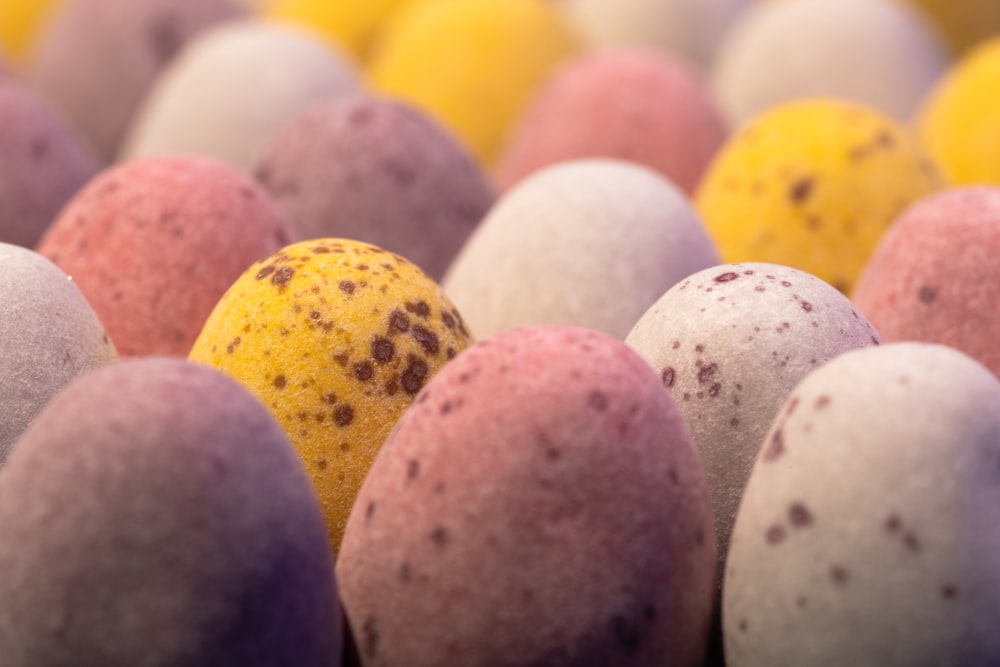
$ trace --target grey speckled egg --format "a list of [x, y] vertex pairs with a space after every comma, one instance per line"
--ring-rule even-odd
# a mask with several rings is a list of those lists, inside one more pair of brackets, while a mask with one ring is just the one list
[[879, 336], [845, 296], [830, 285], [803, 271], [773, 264], [747, 263], [723, 265], [700, 271], [673, 287], [641, 318], [625, 340], [650, 364], [677, 401], [703, 460], [713, 504], [720, 562], [724, 561], [732, 525], [750, 469], [763, 437], [787, 395], [810, 370], [845, 351], [879, 343]]
[[0, 338], [3, 342], [3, 353], [0, 358], [0, 466], [2, 466], [16, 440], [52, 397], [79, 375], [94, 368], [117, 361], [118, 355], [93, 309], [68, 276], [48, 260], [33, 251], [0, 242]]
[[923, 343], [900, 343], [846, 353], [808, 375], [794, 390], [766, 436], [737, 517], [725, 576], [723, 617], [727, 663], [732, 667], [768, 666], [877, 665], [884, 667], [983, 666], [1000, 664], [1000, 521], [1000, 382], [985, 368], [953, 348]]

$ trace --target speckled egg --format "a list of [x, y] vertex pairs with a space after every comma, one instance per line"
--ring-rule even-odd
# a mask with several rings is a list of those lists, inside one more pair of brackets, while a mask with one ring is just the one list
[[0, 338], [3, 342], [3, 353], [0, 357], [0, 445], [0, 466], [2, 466], [17, 438], [54, 395], [78, 376], [88, 371], [116, 361], [118, 357], [115, 348], [94, 311], [69, 277], [38, 253], [14, 245], [0, 243]]
[[852, 295], [852, 299], [887, 341], [919, 341], [945, 344], [960, 349], [1000, 376], [1000, 352], [995, 344], [1000, 332], [1000, 315], [995, 306], [996, 295], [1000, 292], [1000, 265], [995, 261], [1000, 249], [1000, 188], [983, 186], [960, 188], [943, 192], [918, 202], [895, 222], [872, 255]]
[[32, 93], [14, 80], [0, 76], [0, 205], [0, 241], [28, 247], [33, 247], [67, 201], [96, 174], [99, 168], [97, 158], [86, 144]]
[[703, 178], [695, 201], [726, 262], [759, 261], [787, 265], [807, 271], [848, 293], [869, 255], [892, 221], [909, 205], [940, 187], [939, 175], [900, 126], [875, 111], [848, 102], [829, 100], [808, 100], [774, 108], [748, 124], [723, 147]]
[[126, 158], [164, 154], [196, 154], [214, 157], [239, 168], [249, 170], [272, 137], [312, 104], [358, 89], [358, 82], [353, 67], [342, 54], [311, 32], [296, 27], [248, 20], [228, 23], [206, 32], [190, 42], [160, 75], [136, 116], [121, 154]]
[[917, 135], [921, 144], [934, 159], [949, 182], [957, 185], [1000, 184], [1000, 123], [996, 122], [1000, 114], [1000, 89], [995, 85], [1000, 75], [1000, 36], [984, 43], [966, 56], [947, 73], [928, 97], [920, 112], [917, 125]]
[[642, 360], [619, 341], [599, 332], [574, 327], [544, 326], [505, 332], [473, 346], [431, 380], [385, 444], [351, 514], [336, 572], [342, 599], [364, 665], [421, 667], [466, 666], [700, 665], [703, 661], [715, 566], [707, 491], [697, 455], [674, 403]]
[[1000, 531], [996, 519], [1000, 498], [1000, 389], [996, 376], [966, 356], [945, 346], [903, 343], [847, 353], [810, 374], [796, 387], [763, 442], [737, 518], [725, 578], [723, 615], [727, 664], [733, 667], [792, 665], [807, 667], [836, 664], [898, 666], [1000, 664], [1000, 639], [995, 630], [1000, 603]]
[[506, 137], [522, 110], [553, 70], [579, 49], [576, 37], [557, 10], [538, 0], [427, 0], [399, 13], [385, 28], [371, 59], [370, 80], [374, 90], [411, 103], [427, 111], [461, 139], [484, 166], [492, 167], [498, 158]]
[[469, 240], [448, 271], [443, 286], [479, 336], [522, 326], [541, 324], [570, 324], [597, 329], [622, 339], [650, 305], [681, 278], [720, 261], [701, 221], [681, 191], [659, 174], [642, 166], [614, 160], [582, 160], [558, 164], [533, 174], [501, 198]]
[[413, 264], [376, 246], [345, 239], [318, 239], [295, 244], [250, 267], [217, 304], [193, 347], [190, 358], [222, 370], [251, 390], [267, 407], [284, 428], [310, 475], [325, 516], [330, 539], [336, 551], [358, 489], [386, 436], [415, 395], [439, 369], [472, 341], [460, 315], [438, 286]]
[[136, 356], [156, 354], [186, 356], [216, 302], [249, 265], [291, 242], [291, 231], [264, 191], [245, 175], [221, 163], [197, 158], [151, 158], [122, 164], [102, 172], [70, 201], [37, 247], [39, 251], [71, 276], [99, 315], [123, 355]]
[[[159, 74], [189, 39], [209, 27], [241, 15], [243, 11], [230, 0], [63, 0], [52, 7], [52, 14], [38, 34], [37, 43], [29, 59], [26, 76], [41, 96], [55, 106], [94, 147], [107, 162], [113, 161], [128, 128], [143, 99]], [[6, 4], [35, 4], [35, 0], [7, 0]]]
[[788, 394], [807, 373], [826, 361], [846, 351], [880, 343], [878, 334], [842, 293], [812, 275], [789, 267], [757, 263], [720, 265], [695, 273], [666, 292], [638, 321], [625, 341], [649, 363], [678, 403], [702, 458], [712, 498], [720, 563], [724, 562], [736, 512], [751, 468], [763, 437]]
[[831, 96], [862, 103], [901, 122], [907, 122], [949, 63], [946, 45], [920, 12], [894, 0], [788, 0], [780, 2], [759, 2], [738, 21], [722, 43], [710, 75], [714, 92], [732, 127], [738, 127], [764, 111], [788, 101], [818, 96]]
[[271, 667], [278, 665], [329, 667], [340, 664], [341, 624], [331, 556], [319, 510], [307, 479], [281, 429], [246, 391], [217, 372], [181, 360], [148, 359], [126, 362], [86, 374], [58, 396], [23, 435], [0, 477], [0, 636], [4, 667], [144, 665], [150, 667]]
[[300, 238], [342, 237], [368, 242], [405, 257], [438, 281], [471, 233], [493, 204], [496, 196], [486, 176], [453, 137], [423, 113], [407, 105], [371, 96], [351, 95], [321, 103], [307, 110], [276, 136], [257, 162], [253, 173], [268, 190]]

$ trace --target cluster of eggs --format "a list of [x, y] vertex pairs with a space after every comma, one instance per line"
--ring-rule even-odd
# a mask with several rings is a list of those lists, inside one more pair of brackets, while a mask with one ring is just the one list
[[0, 367], [0, 664], [12, 667], [75, 665], [268, 666], [915, 665], [1000, 663], [999, 617], [1000, 355], [997, 351], [1000, 227], [1000, 3], [960, 0], [18, 0], [0, 7], [0, 300], [6, 345]]

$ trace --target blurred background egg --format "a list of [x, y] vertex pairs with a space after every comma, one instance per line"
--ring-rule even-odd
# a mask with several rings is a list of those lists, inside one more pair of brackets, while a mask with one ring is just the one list
[[71, 279], [45, 258], [31, 250], [0, 242], [0, 331], [4, 351], [0, 358], [0, 449], [0, 466], [2, 466], [17, 438], [54, 395], [78, 376], [89, 370], [117, 361], [117, 353], [100, 320]]
[[591, 665], [702, 665], [715, 566], [708, 498], [699, 461], [677, 408], [643, 361], [620, 342], [596, 331], [564, 326], [543, 326], [502, 333], [471, 347], [429, 382], [379, 453], [351, 515], [336, 571], [343, 601], [364, 665], [423, 667], [508, 665], [512, 667]]
[[99, 169], [98, 159], [86, 144], [31, 92], [13, 79], [0, 78], [0, 193], [0, 241], [33, 248], [64, 205]]
[[725, 578], [723, 616], [727, 665], [731, 667], [787, 665], [813, 666], [837, 664], [898, 666], [929, 665], [991, 665], [1000, 662], [1000, 643], [995, 622], [1000, 602], [1000, 570], [996, 567], [1000, 538], [995, 512], [1000, 503], [1000, 385], [994, 375], [958, 351], [939, 345], [904, 343], [846, 353], [810, 374], [795, 388], [764, 440], [737, 517]]
[[38, 250], [71, 276], [98, 313], [123, 356], [160, 355], [186, 356], [212, 309], [234, 280], [251, 264], [291, 242], [291, 231], [264, 191], [247, 176], [223, 164], [199, 158], [164, 157], [134, 161], [113, 167], [101, 173], [70, 201], [39, 244]]
[[[229, 0], [63, 0], [52, 7], [52, 16], [44, 23], [31, 56], [26, 76], [40, 96], [57, 108], [94, 147], [106, 162], [114, 161], [128, 128], [144, 97], [161, 71], [194, 35], [216, 24], [241, 15], [240, 7]], [[29, 5], [35, 0], [4, 0]]]
[[276, 136], [257, 161], [253, 173], [270, 193], [300, 239], [342, 237], [368, 242], [404, 256], [438, 281], [465, 241], [494, 202], [495, 194], [485, 175], [458, 142], [425, 114], [404, 104], [369, 96], [345, 96], [312, 106]]
[[10, 63], [22, 64], [32, 49], [40, 27], [50, 18], [53, 8], [66, 0], [6, 0], [0, 8], [0, 55]]
[[622, 48], [576, 58], [555, 73], [530, 105], [513, 131], [498, 168], [498, 181], [504, 190], [540, 168], [562, 161], [594, 157], [616, 158], [643, 164], [660, 172], [689, 194], [693, 192], [710, 159], [725, 140], [727, 134], [720, 115], [699, 74], [680, 60], [667, 54], [634, 48]]
[[719, 247], [724, 262], [758, 261], [788, 265], [808, 272], [848, 293], [869, 255], [892, 221], [909, 205], [941, 186], [937, 172], [900, 125], [867, 107], [837, 100], [808, 100], [781, 105], [757, 117], [729, 140], [709, 167], [696, 194], [697, 207]]
[[1000, 352], [995, 344], [1000, 332], [1000, 313], [995, 306], [996, 295], [1000, 292], [1000, 268], [995, 260], [1000, 250], [1000, 188], [992, 186], [971, 186], [942, 192], [915, 203], [892, 226], [872, 255], [852, 295], [852, 300], [880, 332], [886, 341], [920, 341], [945, 344], [963, 351], [996, 374], [1000, 374]]
[[249, 267], [219, 301], [193, 347], [190, 358], [221, 370], [244, 385], [268, 407], [295, 447], [313, 483], [325, 516], [330, 542], [337, 551], [356, 494], [386, 436], [415, 395], [438, 370], [472, 341], [460, 315], [437, 285], [406, 259], [372, 245], [345, 239], [317, 239], [294, 244]]
[[599, 159], [564, 162], [536, 172], [502, 197], [467, 242], [446, 275], [443, 286], [478, 336], [487, 336], [510, 328], [538, 324], [572, 324], [598, 329], [621, 339], [654, 301], [680, 279], [700, 269], [718, 263], [717, 253], [697, 214], [679, 189], [651, 169], [621, 161]]
[[906, 0], [909, 4], [922, 10], [940, 31], [955, 53], [963, 54], [980, 43], [1000, 34], [1000, 4], [992, 0]]
[[311, 32], [294, 27], [252, 20], [227, 23], [203, 34], [188, 44], [156, 81], [137, 114], [124, 146], [122, 156], [128, 158], [153, 155], [190, 153], [213, 157], [248, 171], [272, 137], [311, 104], [357, 90], [358, 81], [352, 65], [340, 52]]
[[303, 471], [280, 428], [249, 394], [219, 373], [180, 360], [146, 359], [118, 364], [85, 375], [58, 396], [19, 441], [0, 478], [0, 636], [4, 667], [110, 666], [117, 665], [248, 667], [339, 664], [341, 648], [340, 616], [331, 558], [319, 510]]

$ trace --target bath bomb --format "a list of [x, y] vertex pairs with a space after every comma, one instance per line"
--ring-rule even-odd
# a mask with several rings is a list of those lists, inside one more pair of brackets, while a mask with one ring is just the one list
[[[94, 147], [106, 162], [113, 161], [137, 110], [161, 71], [193, 36], [209, 27], [240, 15], [242, 11], [230, 0], [65, 0], [53, 8], [53, 15], [39, 34], [26, 77], [41, 96], [56, 108]], [[19, 4], [33, 4], [22, 0]]]
[[1000, 5], [992, 0], [907, 0], [910, 4], [924, 11], [942, 33], [956, 53], [963, 54], [978, 44], [991, 38], [1000, 32]]
[[577, 52], [577, 38], [556, 8], [538, 0], [427, 0], [401, 12], [387, 24], [372, 56], [369, 75], [372, 87], [381, 93], [407, 101], [427, 111], [460, 138], [484, 166], [492, 167], [498, 158], [508, 134], [522, 111], [557, 66]]
[[28, 1], [6, 0], [3, 4], [0, 23], [0, 53], [11, 63], [23, 64], [31, 52], [40, 29], [50, 17], [53, 9], [65, 0], [36, 0]]
[[820, 96], [834, 97], [862, 103], [905, 124], [949, 64], [946, 45], [920, 12], [894, 0], [788, 0], [781, 2], [761, 2], [745, 13], [722, 43], [711, 73], [712, 89], [731, 126], [738, 127], [764, 111], [789, 101]]
[[0, 241], [33, 248], [67, 201], [96, 174], [99, 168], [98, 160], [89, 147], [47, 107], [28, 90], [12, 79], [0, 77], [0, 166]]
[[5, 667], [32, 667], [133, 665], [206, 667], [295, 665], [325, 667], [341, 664], [340, 616], [331, 558], [319, 510], [303, 471], [280, 428], [245, 390], [215, 371], [179, 360], [146, 359], [126, 362], [85, 375], [58, 396], [19, 441], [0, 479], [0, 649]]
[[191, 42], [159, 77], [138, 113], [123, 150], [123, 157], [133, 157], [168, 154], [197, 154], [216, 158], [240, 169], [249, 170], [272, 137], [311, 104], [355, 90], [358, 84], [355, 72], [345, 57], [312, 33], [295, 27], [247, 20], [228, 23], [207, 32]]
[[358, 490], [383, 441], [416, 394], [437, 371], [471, 343], [471, 336], [458, 312], [435, 282], [406, 259], [375, 246], [347, 239], [318, 239], [296, 243], [249, 267], [217, 304], [193, 347], [190, 359], [218, 369], [240, 382], [262, 401], [286, 432], [310, 476], [325, 517], [330, 542], [336, 552]]
[[247, 176], [226, 165], [201, 158], [150, 158], [118, 165], [101, 173], [70, 201], [39, 244], [38, 250], [72, 277], [107, 327], [120, 352], [126, 356], [161, 355], [186, 356], [217, 301], [249, 265], [291, 242], [289, 228], [264, 191]]
[[758, 448], [786, 397], [805, 375], [826, 361], [848, 350], [880, 344], [879, 335], [843, 294], [812, 275], [792, 268], [760, 263], [724, 264], [697, 272], [666, 292], [638, 321], [625, 341], [649, 363], [676, 401], [690, 429], [704, 465], [713, 505], [721, 576], [737, 509]]
[[995, 631], [1000, 599], [1000, 570], [996, 567], [1000, 536], [995, 514], [1000, 502], [997, 463], [1000, 458], [1000, 384], [989, 371], [958, 351], [939, 345], [903, 343], [846, 353], [808, 375], [793, 391], [764, 441], [739, 511], [725, 577], [723, 616], [727, 665], [732, 667], [845, 664], [896, 667], [919, 665], [990, 665], [1000, 663], [1000, 638]]
[[935, 160], [949, 183], [956, 185], [1000, 184], [1000, 123], [996, 122], [1000, 114], [1000, 92], [995, 84], [1000, 76], [1000, 36], [982, 44], [953, 66], [928, 97], [919, 113], [917, 135], [921, 144]]
[[474, 345], [431, 380], [385, 444], [351, 514], [336, 572], [344, 606], [365, 665], [422, 667], [449, 666], [702, 665], [712, 596], [714, 560], [707, 492], [698, 459], [677, 408], [648, 367], [622, 343], [600, 332], [573, 327], [545, 326], [503, 333]]
[[726, 139], [727, 133], [718, 110], [702, 82], [701, 75], [676, 58], [658, 52], [635, 49], [617, 49], [580, 58], [558, 71], [530, 106], [513, 133], [498, 170], [500, 186], [506, 189], [529, 174], [555, 162], [594, 157], [616, 158], [645, 165], [660, 172], [688, 193], [692, 193], [710, 160]]
[[623, 339], [641, 315], [668, 289], [683, 277], [719, 262], [717, 252], [703, 224], [681, 191], [657, 173], [645, 167], [620, 161], [597, 159], [561, 163], [535, 173], [502, 197], [467, 242], [446, 275], [443, 286], [478, 336], [487, 336], [507, 329], [538, 324], [567, 324], [593, 328]]
[[872, 255], [852, 295], [852, 299], [887, 341], [920, 341], [944, 344], [959, 349], [1000, 376], [1000, 353], [995, 344], [1000, 328], [994, 301], [1000, 289], [1000, 268], [995, 260], [1000, 250], [1000, 188], [981, 186], [949, 190], [927, 198], [912, 206], [895, 222]]
[[0, 243], [0, 331], [4, 345], [4, 352], [0, 359], [0, 440], [0, 467], [24, 430], [52, 398], [75, 378], [88, 371], [116, 361], [118, 357], [115, 348], [94, 311], [71, 279], [45, 258], [30, 250], [6, 243]]
[[275, 137], [263, 153], [253, 171], [286, 216], [299, 238], [343, 237], [368, 242], [401, 255], [422, 268], [432, 278], [439, 281], [469, 235], [491, 207], [496, 196], [485, 175], [460, 144], [427, 115], [404, 104], [368, 96], [345, 96], [311, 107]]
[[705, 71], [709, 68], [719, 44], [742, 12], [753, 4], [752, 0], [559, 0], [558, 4], [567, 14], [573, 25], [583, 36], [591, 48], [613, 46], [644, 46], [653, 47], [681, 57]]
[[902, 127], [876, 111], [849, 102], [823, 99], [794, 102], [766, 111], [732, 137], [714, 159], [702, 181], [696, 197], [697, 205], [726, 262], [758, 261], [788, 265], [811, 273], [846, 293], [850, 291], [867, 258], [889, 225], [909, 205], [941, 187], [939, 174]]

